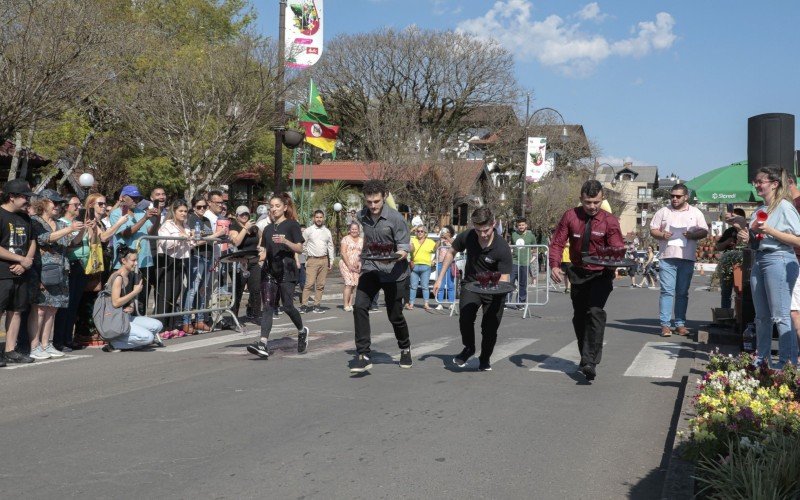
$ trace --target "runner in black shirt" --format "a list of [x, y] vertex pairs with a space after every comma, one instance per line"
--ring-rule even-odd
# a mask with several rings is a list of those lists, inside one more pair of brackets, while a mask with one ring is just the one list
[[297, 223], [293, 204], [289, 195], [285, 193], [270, 198], [270, 214], [273, 222], [266, 227], [262, 234], [261, 246], [266, 250], [260, 255], [264, 262], [261, 275], [262, 304], [261, 333], [260, 339], [247, 346], [247, 351], [264, 359], [268, 358], [267, 342], [273, 323], [273, 306], [279, 293], [284, 310], [298, 330], [297, 350], [300, 354], [307, 350], [309, 329], [303, 325], [299, 311], [293, 306], [293, 293], [296, 286], [298, 271], [294, 255], [303, 251], [303, 239], [299, 224]]
[[[471, 214], [473, 229], [460, 233], [449, 248], [442, 263], [442, 269], [448, 269], [457, 252], [466, 251], [466, 265], [462, 285], [476, 281], [476, 274], [483, 272], [501, 272], [500, 282], [508, 282], [512, 268], [512, 256], [509, 244], [495, 232], [496, 221], [492, 212], [488, 207], [479, 207]], [[502, 317], [507, 294], [492, 295], [475, 293], [462, 286], [459, 305], [459, 324], [464, 350], [452, 360], [457, 366], [464, 367], [469, 359], [476, 352], [474, 324], [477, 314], [478, 308], [482, 308], [483, 316], [481, 326], [482, 340], [479, 361], [479, 371], [491, 371], [490, 359], [497, 339], [497, 333]], [[434, 296], [438, 293], [444, 273], [440, 273], [433, 287]]]

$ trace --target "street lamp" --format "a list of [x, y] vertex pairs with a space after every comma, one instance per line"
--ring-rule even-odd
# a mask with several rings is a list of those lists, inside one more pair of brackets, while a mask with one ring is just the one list
[[611, 169], [612, 173], [612, 179], [609, 183], [613, 186], [612, 187], [616, 185], [617, 181], [616, 176], [616, 172], [613, 166], [607, 163], [601, 163], [596, 165], [595, 174], [594, 176], [595, 180], [599, 180], [598, 178], [598, 174], [601, 168], [601, 167], [605, 166]]
[[520, 211], [520, 216], [525, 217], [525, 211], [527, 184], [526, 172], [527, 156], [527, 146], [530, 121], [538, 114], [544, 112], [552, 113], [559, 117], [563, 126], [560, 138], [562, 145], [569, 140], [569, 134], [566, 126], [566, 122], [560, 112], [553, 108], [549, 107], [545, 107], [538, 109], [531, 114], [529, 113], [530, 105], [530, 92], [526, 96], [526, 111], [525, 128], [526, 160], [523, 166], [523, 171], [522, 175], [523, 179], [523, 184], [522, 197]]
[[84, 196], [81, 198], [85, 198], [88, 194], [88, 192], [95, 183], [95, 179], [91, 173], [86, 172], [80, 175], [78, 181], [79, 185], [84, 189]]
[[340, 226], [340, 213], [343, 209], [343, 205], [337, 201], [333, 206], [335, 212], [336, 232], [335, 244], [337, 253], [339, 250]]

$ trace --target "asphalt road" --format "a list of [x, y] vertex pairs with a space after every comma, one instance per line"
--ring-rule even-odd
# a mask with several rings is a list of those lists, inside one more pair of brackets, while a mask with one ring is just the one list
[[[0, 371], [3, 469], [0, 475], [0, 492], [26, 497], [203, 498], [491, 498], [652, 498], [660, 495], [681, 379], [688, 371], [693, 351], [689, 339], [659, 337], [657, 314], [658, 291], [627, 288], [627, 280], [619, 280], [606, 309], [609, 315], [604, 356], [595, 381], [589, 385], [576, 371], [569, 297], [553, 293], [547, 306], [534, 308], [535, 317], [523, 319], [518, 311], [506, 311], [491, 372], [455, 369], [450, 359], [461, 350], [457, 318], [418, 310], [405, 313], [411, 328], [413, 369], [401, 369], [392, 358], [399, 352], [384, 311], [372, 314], [375, 367], [365, 376], [351, 376], [347, 366], [353, 355], [352, 316], [336, 307], [323, 314], [304, 314], [313, 335], [308, 354], [296, 356], [294, 331], [285, 315], [276, 319], [275, 354], [267, 361], [256, 359], [243, 349], [253, 336], [222, 332], [168, 341], [168, 347], [147, 352], [106, 353], [93, 349], [77, 352], [62, 360]], [[719, 294], [693, 290], [690, 295], [690, 328], [708, 321]]]

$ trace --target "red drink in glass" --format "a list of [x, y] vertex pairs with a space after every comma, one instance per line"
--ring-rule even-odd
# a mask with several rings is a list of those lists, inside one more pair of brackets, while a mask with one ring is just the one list
[[[757, 228], [759, 227], [758, 222], [765, 222], [768, 218], [768, 213], [762, 210], [759, 210], [756, 214], [756, 222], [757, 220], [755, 227]], [[755, 235], [757, 240], [761, 240], [765, 237], [763, 233], [759, 233]]]
[[481, 288], [486, 288], [490, 280], [488, 273], [484, 272], [479, 272], [476, 276]]
[[499, 271], [494, 271], [490, 273], [490, 278], [492, 285], [493, 288], [498, 288], [498, 284], [500, 279], [502, 275]]

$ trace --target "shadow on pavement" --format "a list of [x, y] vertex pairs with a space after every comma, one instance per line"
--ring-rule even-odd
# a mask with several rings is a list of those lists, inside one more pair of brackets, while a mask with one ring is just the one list
[[631, 486], [629, 498], [634, 499], [644, 499], [661, 498], [664, 488], [671, 459], [683, 402], [685, 395], [688, 377], [684, 376], [680, 381], [667, 381], [651, 382], [655, 385], [664, 386], [679, 386], [679, 391], [675, 402], [668, 432], [665, 441], [660, 464], [639, 481]]

